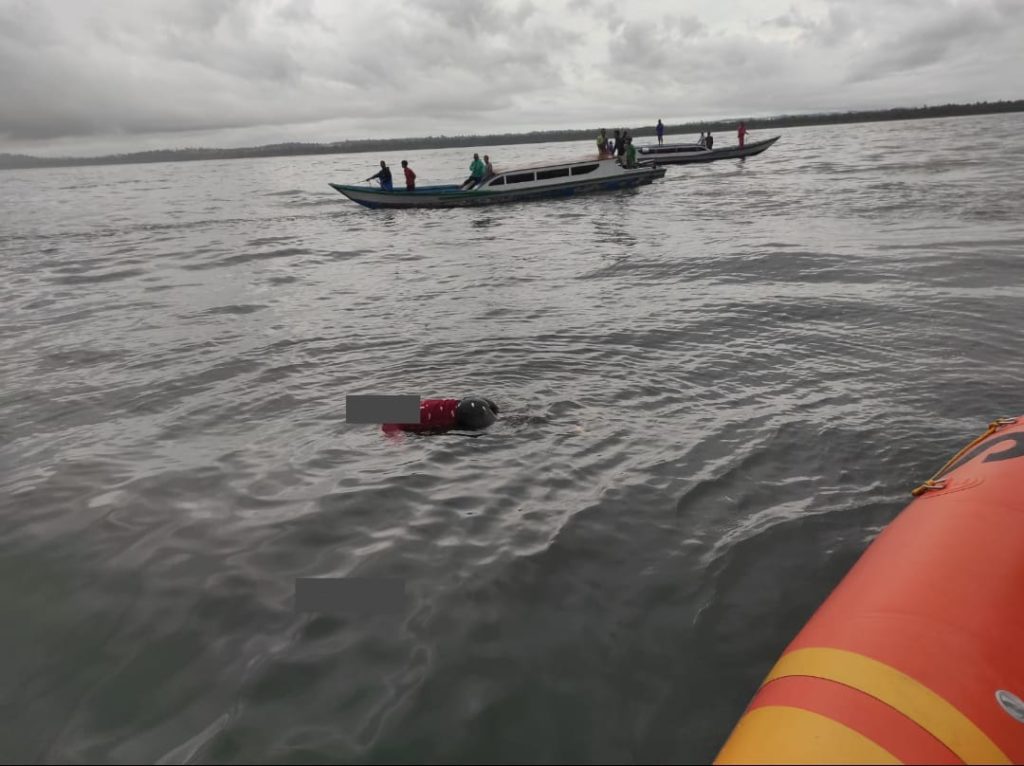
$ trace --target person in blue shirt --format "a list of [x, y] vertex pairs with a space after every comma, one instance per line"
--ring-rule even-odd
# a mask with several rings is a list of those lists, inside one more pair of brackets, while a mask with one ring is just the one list
[[385, 161], [380, 161], [381, 171], [364, 180], [369, 181], [375, 179], [379, 179], [381, 188], [386, 191], [393, 191], [392, 177], [390, 169], [387, 166]]

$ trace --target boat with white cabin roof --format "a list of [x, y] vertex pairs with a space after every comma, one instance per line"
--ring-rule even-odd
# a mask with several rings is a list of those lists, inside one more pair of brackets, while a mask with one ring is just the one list
[[358, 204], [371, 208], [453, 208], [575, 196], [589, 193], [627, 189], [649, 184], [665, 175], [667, 169], [655, 166], [626, 168], [615, 158], [591, 158], [568, 162], [544, 164], [497, 172], [471, 188], [456, 184], [418, 187], [411, 191], [398, 187], [386, 190], [368, 185], [348, 185], [329, 183], [332, 188]]

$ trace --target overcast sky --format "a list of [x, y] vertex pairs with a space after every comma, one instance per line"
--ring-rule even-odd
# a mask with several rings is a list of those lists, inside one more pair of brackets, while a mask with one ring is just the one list
[[191, 146], [243, 146], [294, 140], [311, 141], [647, 124], [709, 118], [1024, 98], [1024, 0], [622, 0], [0, 0], [0, 153], [89, 154]]

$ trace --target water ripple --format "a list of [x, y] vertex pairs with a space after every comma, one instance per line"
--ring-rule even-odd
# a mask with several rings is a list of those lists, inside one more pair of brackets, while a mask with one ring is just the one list
[[[358, 155], [6, 172], [0, 290], [0, 516], [0, 578], [5, 619], [0, 648], [20, 660], [6, 679], [20, 697], [0, 732], [0, 749], [15, 760], [130, 762], [569, 762], [708, 762], [779, 651], [870, 540], [908, 500], [907, 492], [995, 416], [1019, 414], [1024, 287], [1021, 117], [1004, 115], [944, 121], [793, 129], [758, 159], [671, 169], [663, 181], [639, 191], [483, 210], [371, 212], [348, 203], [326, 183], [363, 178], [379, 159]], [[345, 396], [355, 393], [490, 396], [503, 417], [483, 434], [388, 439], [376, 428], [345, 423]], [[361, 619], [293, 613], [294, 578], [305, 576], [397, 577], [407, 582], [404, 612]], [[408, 156], [423, 183], [448, 182], [468, 151], [438, 150]], [[590, 146], [540, 145], [485, 148], [502, 166], [587, 151]]]

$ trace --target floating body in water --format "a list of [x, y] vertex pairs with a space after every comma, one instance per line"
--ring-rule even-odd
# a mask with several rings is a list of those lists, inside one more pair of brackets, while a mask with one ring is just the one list
[[496, 421], [499, 408], [492, 400], [480, 397], [467, 397], [460, 399], [428, 399], [421, 401], [419, 422], [410, 424], [392, 423], [382, 425], [382, 429], [385, 433], [394, 434], [403, 432], [424, 434], [429, 433], [442, 433], [453, 430], [481, 430], [487, 428]]

